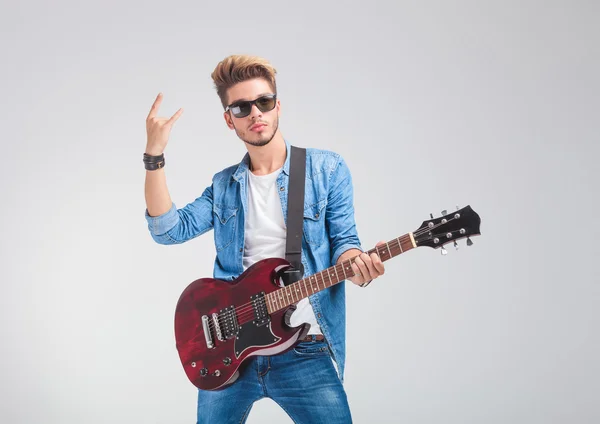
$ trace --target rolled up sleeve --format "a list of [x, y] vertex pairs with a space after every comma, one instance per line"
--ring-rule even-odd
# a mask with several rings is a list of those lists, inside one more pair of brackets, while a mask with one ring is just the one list
[[185, 242], [213, 229], [213, 200], [212, 185], [205, 189], [202, 195], [179, 210], [173, 202], [170, 210], [159, 216], [150, 216], [147, 209], [145, 211], [145, 217], [147, 221], [149, 231], [153, 239], [160, 244], [177, 244]]
[[162, 235], [177, 225], [180, 219], [176, 206], [173, 202], [171, 209], [165, 213], [161, 215], [153, 217], [149, 215], [147, 208], [145, 211], [145, 216], [148, 223], [148, 228], [150, 232], [154, 235]]

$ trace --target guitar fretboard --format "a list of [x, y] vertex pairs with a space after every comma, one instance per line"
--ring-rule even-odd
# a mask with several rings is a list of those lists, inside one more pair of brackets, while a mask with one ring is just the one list
[[[265, 296], [268, 312], [273, 313], [289, 306], [313, 294], [326, 289], [347, 279], [354, 276], [355, 274], [351, 266], [356, 257], [344, 261], [315, 274], [304, 278], [287, 286], [270, 293]], [[368, 254], [377, 253], [382, 261], [386, 261], [407, 251], [416, 247], [412, 232], [404, 235], [372, 249], [366, 252]]]

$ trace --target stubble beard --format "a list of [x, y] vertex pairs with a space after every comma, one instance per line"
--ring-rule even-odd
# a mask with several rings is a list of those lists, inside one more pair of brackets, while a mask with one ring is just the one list
[[270, 142], [274, 137], [278, 129], [278, 118], [275, 118], [273, 129], [272, 133], [264, 138], [262, 138], [264, 134], [260, 134], [262, 139], [256, 140], [251, 140], [247, 139], [246, 132], [240, 132], [236, 127], [236, 132], [239, 138], [246, 143], [256, 147], [261, 147], [266, 145], [270, 143]]

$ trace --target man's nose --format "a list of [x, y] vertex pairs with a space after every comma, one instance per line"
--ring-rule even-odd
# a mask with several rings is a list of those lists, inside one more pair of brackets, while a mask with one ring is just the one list
[[252, 104], [250, 113], [249, 117], [254, 119], [259, 118], [262, 116], [262, 112], [260, 111], [256, 105], [257, 104]]

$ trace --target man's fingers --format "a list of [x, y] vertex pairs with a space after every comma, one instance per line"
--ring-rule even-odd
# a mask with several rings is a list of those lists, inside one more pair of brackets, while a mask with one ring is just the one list
[[382, 275], [384, 272], [384, 266], [380, 258], [377, 254], [373, 253], [371, 255], [371, 261], [375, 269], [377, 270], [378, 274]]
[[[384, 267], [382, 262], [378, 254], [376, 253], [372, 253], [371, 255], [371, 259], [374, 266], [374, 267], [381, 276], [384, 272]], [[378, 246], [387, 245], [387, 241], [380, 241], [375, 245]]]
[[180, 108], [169, 120], [167, 124], [170, 125], [174, 124], [176, 122], [183, 112], [183, 108]]
[[357, 263], [352, 263], [351, 266], [356, 277], [361, 277], [362, 279], [362, 275], [359, 268], [356, 264]]
[[361, 256], [357, 257], [354, 262], [358, 268], [360, 272], [362, 278], [366, 279], [369, 275], [369, 271], [365, 264], [364, 260], [362, 258], [362, 253]]
[[148, 115], [147, 119], [149, 119], [155, 117], [162, 101], [163, 97], [162, 93], [159, 93], [152, 106]]
[[357, 257], [357, 264], [358, 264], [362, 274], [365, 279], [370, 279], [372, 274], [372, 266], [370, 257], [365, 253], [362, 253], [358, 259]]

